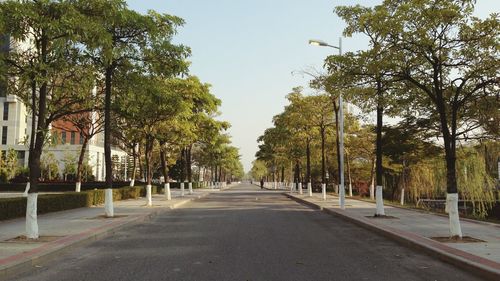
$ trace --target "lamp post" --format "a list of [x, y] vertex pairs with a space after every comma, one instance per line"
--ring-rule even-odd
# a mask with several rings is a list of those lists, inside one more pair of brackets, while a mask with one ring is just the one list
[[[345, 209], [345, 199], [344, 176], [344, 127], [343, 102], [342, 95], [339, 94], [339, 149], [340, 153], [339, 158], [339, 175], [340, 179], [339, 188], [339, 204], [341, 209]], [[342, 37], [340, 37], [338, 46], [331, 45], [323, 41], [319, 40], [309, 40], [310, 45], [333, 48], [338, 50], [341, 57], [342, 53]]]

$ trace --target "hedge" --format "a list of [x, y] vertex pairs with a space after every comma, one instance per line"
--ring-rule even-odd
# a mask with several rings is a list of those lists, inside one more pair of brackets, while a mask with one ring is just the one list
[[[71, 192], [75, 191], [75, 182], [40, 182], [38, 188], [38, 192]], [[0, 183], [0, 191], [5, 192], [24, 192], [26, 185], [26, 183]], [[81, 189], [83, 191], [96, 189], [105, 189], [105, 182], [82, 182]], [[115, 188], [128, 187], [130, 182], [113, 182], [113, 187]], [[135, 182], [139, 185], [141, 183]]]
[[[61, 194], [39, 195], [37, 205], [38, 214], [42, 214], [59, 211], [84, 207], [89, 207], [105, 203], [104, 202], [105, 194], [105, 189], [96, 189], [78, 193], [76, 192], [68, 192]], [[27, 199], [24, 196], [19, 198], [0, 198], [0, 220], [6, 220], [25, 216]], [[134, 199], [145, 196], [146, 192], [144, 186], [136, 186], [132, 187], [128, 187], [113, 189], [113, 200], [116, 201], [130, 199]], [[158, 193], [158, 189], [156, 186], [152, 186], [152, 194]]]
[[[75, 183], [67, 182], [57, 182], [53, 183], [49, 182], [40, 182], [38, 188], [40, 192], [73, 192], [75, 189]], [[26, 185], [26, 183], [0, 183], [0, 192], [24, 192]], [[105, 189], [105, 183], [101, 182], [82, 182], [81, 189], [83, 191], [98, 189]], [[116, 188], [126, 187], [129, 186], [130, 182], [113, 182], [113, 187]], [[180, 182], [171, 182], [170, 185], [171, 188], [180, 188]], [[194, 189], [201, 188], [200, 182], [193, 182], [192, 185]], [[136, 184], [145, 185], [145, 183], [139, 182], [136, 181]], [[159, 185], [163, 188], [163, 183]], [[189, 188], [186, 184], [185, 189]]]

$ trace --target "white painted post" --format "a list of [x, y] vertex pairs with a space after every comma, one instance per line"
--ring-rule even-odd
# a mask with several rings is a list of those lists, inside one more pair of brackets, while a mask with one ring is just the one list
[[39, 237], [37, 218], [37, 203], [38, 193], [29, 193], [27, 196], [26, 220], [26, 237], [29, 239], [38, 239]]
[[184, 195], [185, 191], [184, 182], [182, 182], [180, 183], [181, 193], [181, 197], [184, 197], [185, 193]]
[[109, 188], [105, 190], [105, 213], [106, 217], [114, 217], [114, 213], [113, 198], [113, 192], [111, 188]]
[[311, 197], [312, 197], [312, 183], [310, 182], [307, 183], [308, 196]]
[[152, 186], [148, 184], [146, 187], [146, 192], [147, 206], [152, 206], [152, 191], [151, 193]]
[[323, 183], [322, 186], [322, 194], [323, 200], [327, 201], [326, 200], [326, 184]]
[[75, 192], [81, 192], [81, 182], [76, 182]]
[[298, 184], [298, 190], [300, 195], [304, 194], [303, 193], [302, 187], [302, 183], [300, 181]]
[[166, 182], [164, 185], [164, 191], [166, 198], [166, 200], [169, 200], [170, 202], [171, 198], [171, 193], [170, 186], [169, 182]]
[[376, 188], [376, 195], [375, 193], [376, 201], [376, 215], [379, 216], [384, 216], [385, 214], [383, 200], [383, 190], [382, 186], [377, 185]]
[[192, 182], [189, 182], [188, 185], [189, 190], [189, 194], [192, 195], [193, 193], [193, 189]]
[[461, 227], [459, 219], [458, 204], [458, 193], [448, 193], [447, 195], [445, 212], [446, 211], [449, 215], [449, 216], [450, 237], [458, 236], [458, 237], [462, 238], [462, 234]]
[[405, 201], [404, 203], [405, 199], [404, 201], [405, 197], [404, 198], [405, 194], [405, 190], [406, 189], [402, 188], [401, 193], [400, 204], [403, 205], [404, 205]]

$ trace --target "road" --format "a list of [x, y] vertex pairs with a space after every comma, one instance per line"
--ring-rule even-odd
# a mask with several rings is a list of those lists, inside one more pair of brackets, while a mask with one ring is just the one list
[[254, 186], [242, 184], [230, 190], [214, 194], [175, 210], [168, 211], [148, 222], [122, 229], [112, 236], [77, 249], [14, 279], [46, 281], [61, 280], [122, 280], [218, 280], [362, 280], [468, 280], [481, 280], [457, 268], [397, 244], [381, 236], [337, 218], [301, 205], [273, 191], [263, 191]]

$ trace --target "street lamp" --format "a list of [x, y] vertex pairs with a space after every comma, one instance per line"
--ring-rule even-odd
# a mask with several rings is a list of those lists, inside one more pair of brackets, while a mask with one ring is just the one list
[[[344, 177], [344, 125], [343, 104], [342, 95], [339, 94], [339, 149], [340, 153], [339, 174], [340, 178], [339, 195], [339, 204], [341, 209], [345, 209], [345, 200]], [[309, 40], [309, 44], [315, 46], [328, 47], [333, 48], [339, 50], [339, 55], [342, 56], [342, 37], [340, 37], [338, 46], [331, 45], [323, 41], [319, 40]]]

